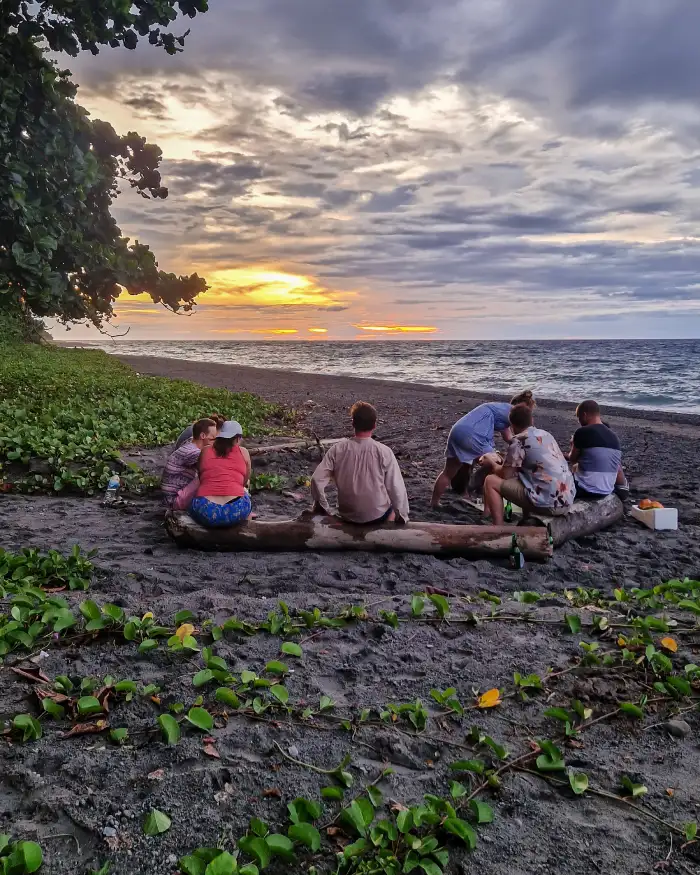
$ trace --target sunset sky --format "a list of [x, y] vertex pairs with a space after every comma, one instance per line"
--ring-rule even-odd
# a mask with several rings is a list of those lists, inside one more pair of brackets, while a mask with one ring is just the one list
[[[163, 148], [162, 174], [171, 194], [166, 202], [145, 201], [125, 191], [114, 210], [124, 234], [152, 246], [163, 270], [201, 274], [211, 286], [193, 315], [175, 316], [141, 297], [120, 299], [114, 332], [130, 329], [129, 338], [240, 339], [635, 337], [700, 337], [700, 51], [700, 4], [695, 0], [333, 0], [210, 0], [210, 12], [172, 27], [177, 34], [191, 27], [183, 53], [173, 58], [147, 44], [60, 60], [76, 74], [80, 102], [123, 134], [134, 129]], [[91, 328], [76, 327], [71, 339], [97, 337]]]

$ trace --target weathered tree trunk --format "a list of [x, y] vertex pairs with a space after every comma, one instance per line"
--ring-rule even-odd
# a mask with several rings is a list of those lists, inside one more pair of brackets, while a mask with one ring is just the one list
[[541, 525], [549, 526], [554, 546], [559, 546], [566, 541], [592, 534], [609, 527], [622, 518], [624, 514], [623, 502], [615, 495], [611, 495], [599, 501], [576, 501], [567, 515], [552, 517], [535, 513], [528, 514], [523, 521], [523, 527], [531, 526], [537, 522]]
[[335, 438], [331, 439], [324, 439], [317, 442], [310, 439], [299, 439], [280, 444], [264, 446], [248, 447], [248, 450], [251, 456], [263, 455], [263, 454], [290, 450], [295, 451], [307, 449], [312, 449], [317, 447], [326, 448], [342, 439], [340, 438]]
[[421, 553], [441, 555], [456, 555], [474, 558], [506, 556], [511, 552], [515, 534], [518, 547], [527, 559], [546, 559], [553, 553], [546, 528], [540, 527], [498, 527], [438, 524], [425, 522], [411, 522], [403, 526], [390, 523], [369, 526], [351, 525], [331, 516], [304, 514], [297, 518], [275, 521], [250, 521], [230, 528], [210, 529], [202, 527], [184, 512], [171, 512], [166, 515], [166, 530], [179, 545], [217, 551], [352, 551]]

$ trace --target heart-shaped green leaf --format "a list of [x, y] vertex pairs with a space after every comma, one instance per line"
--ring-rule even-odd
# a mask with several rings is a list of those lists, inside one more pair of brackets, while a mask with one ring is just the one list
[[164, 813], [156, 809], [152, 809], [145, 819], [143, 826], [143, 831], [146, 836], [155, 836], [168, 831], [171, 826], [171, 819]]

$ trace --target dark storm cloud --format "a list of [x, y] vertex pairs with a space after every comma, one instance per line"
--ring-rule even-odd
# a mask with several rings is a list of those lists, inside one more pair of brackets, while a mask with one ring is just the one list
[[482, 35], [487, 37], [474, 46], [462, 71], [463, 78], [470, 82], [485, 78], [507, 85], [510, 93], [543, 101], [542, 84], [547, 74], [557, 74], [549, 87], [563, 90], [565, 99], [574, 107], [588, 107], [603, 104], [623, 106], [650, 101], [688, 102], [698, 105], [700, 98], [697, 85], [700, 75], [700, 54], [697, 50], [697, 35], [700, 31], [700, 5], [693, 0], [592, 0], [569, 3], [558, 0], [530, 0], [525, 4], [518, 4], [517, 14], [512, 14], [514, 2], [501, 4], [502, 16], [484, 15], [488, 22]]
[[152, 117], [160, 120], [164, 120], [169, 118], [166, 106], [161, 100], [151, 95], [144, 95], [125, 99], [124, 104], [134, 109], [135, 113], [138, 117]]
[[78, 58], [75, 67], [86, 92], [117, 100], [144, 117], [177, 122], [177, 107], [197, 112], [181, 134], [197, 142], [191, 157], [163, 161], [163, 176], [172, 194], [165, 204], [140, 203], [126, 193], [117, 214], [129, 233], [158, 242], [160, 257], [183, 254], [182, 231], [187, 233], [188, 256], [204, 264], [278, 263], [362, 288], [391, 288], [391, 299], [412, 307], [438, 300], [466, 308], [484, 300], [554, 313], [571, 302], [633, 307], [700, 299], [693, 280], [700, 272], [696, 222], [700, 221], [700, 51], [700, 4], [693, 0], [438, 0], [358, 0], [350, 4], [321, 0], [240, 0], [233, 6], [220, 0], [194, 21], [184, 54], [170, 59], [149, 47]]
[[[372, 111], [382, 97], [390, 91], [388, 76], [381, 74], [343, 73], [336, 75], [322, 75], [308, 82], [303, 86], [301, 94], [313, 108], [324, 110], [344, 110], [362, 116]], [[345, 138], [349, 137], [347, 124], [344, 128]]]

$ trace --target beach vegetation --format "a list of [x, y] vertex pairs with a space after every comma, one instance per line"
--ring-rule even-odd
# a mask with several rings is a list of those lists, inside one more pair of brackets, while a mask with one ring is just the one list
[[157, 483], [134, 464], [125, 463], [120, 456], [121, 449], [158, 447], [174, 440], [186, 424], [215, 409], [240, 422], [246, 434], [267, 432], [265, 421], [278, 409], [247, 393], [234, 394], [222, 389], [209, 389], [187, 381], [141, 376], [126, 365], [100, 351], [0, 344], [0, 488], [6, 491], [33, 492], [78, 492], [90, 495], [103, 490], [112, 474], [118, 472], [126, 489], [142, 491]]
[[143, 825], [143, 831], [146, 836], [156, 836], [166, 832], [171, 828], [171, 819], [163, 812], [157, 809], [152, 809], [147, 816]]
[[286, 478], [280, 475], [265, 473], [261, 473], [253, 471], [250, 478], [250, 489], [252, 493], [256, 493], [264, 491], [281, 491], [286, 485]]
[[[625, 806], [631, 816], [647, 819], [688, 843], [696, 843], [696, 821], [660, 816], [659, 807], [646, 804], [650, 789], [638, 773], [609, 776], [605, 769], [595, 771], [595, 746], [600, 737], [589, 730], [606, 722], [617, 736], [668, 725], [663, 721], [697, 710], [700, 668], [684, 659], [696, 641], [697, 621], [680, 603], [697, 595], [700, 583], [689, 579], [652, 592], [627, 590], [627, 599], [598, 597], [609, 623], [604, 630], [583, 616], [580, 631], [601, 640], [572, 642], [562, 608], [523, 608], [523, 602], [505, 597], [497, 607], [489, 600], [451, 599], [449, 621], [436, 610], [414, 614], [414, 598], [432, 604], [425, 591], [395, 606], [400, 630], [406, 623], [440, 636], [462, 624], [478, 633], [491, 623], [520, 624], [525, 628], [549, 627], [570, 653], [566, 666], [535, 673], [515, 672], [511, 681], [494, 677], [499, 686], [466, 687], [462, 679], [430, 691], [432, 709], [417, 699], [383, 705], [370, 701], [349, 706], [323, 694], [315, 707], [297, 692], [298, 675], [313, 658], [310, 651], [295, 672], [277, 658], [264, 662], [264, 669], [230, 670], [227, 660], [213, 651], [217, 639], [224, 648], [258, 635], [268, 652], [297, 656], [289, 637], [306, 634], [309, 628], [338, 636], [354, 626], [386, 630], [386, 619], [370, 605], [348, 605], [330, 613], [313, 606], [301, 612], [282, 602], [260, 621], [232, 619], [217, 624], [186, 609], [176, 611], [167, 625], [161, 625], [152, 610], [132, 617], [121, 607], [68, 593], [68, 598], [47, 594], [30, 574], [28, 583], [19, 575], [0, 605], [0, 623], [13, 622], [13, 607], [42, 610], [40, 638], [17, 643], [20, 650], [61, 648], [64, 635], [50, 632], [54, 608], [71, 612], [70, 646], [86, 647], [113, 640], [140, 648], [145, 641], [200, 639], [202, 665], [190, 677], [189, 695], [184, 676], [165, 678], [163, 694], [154, 683], [141, 688], [136, 680], [112, 676], [44, 676], [39, 668], [21, 660], [5, 665], [30, 684], [38, 703], [0, 727], [0, 735], [32, 746], [63, 738], [104, 732], [117, 748], [128, 743], [140, 748], [161, 740], [171, 747], [179, 743], [184, 725], [194, 730], [204, 756], [220, 758], [212, 736], [226, 737], [229, 718], [269, 726], [276, 733], [269, 750], [272, 773], [284, 768], [321, 776], [317, 791], [287, 801], [288, 822], [268, 814], [252, 818], [244, 835], [225, 833], [217, 848], [197, 848], [180, 860], [181, 872], [252, 872], [294, 860], [304, 871], [335, 871], [341, 875], [408, 872], [445, 873], [456, 856], [475, 848], [483, 831], [499, 816], [502, 789], [518, 773], [548, 783], [572, 803], [583, 795]], [[362, 759], [353, 763], [355, 741], [374, 749], [379, 739], [391, 739], [392, 751], [412, 740], [416, 750], [436, 751], [424, 764], [431, 773], [431, 794], [401, 801], [388, 764], [372, 779]], [[284, 740], [285, 732], [335, 734], [349, 749], [338, 764], [315, 764]], [[598, 678], [625, 686], [624, 701], [572, 697], [576, 683]], [[148, 813], [149, 835], [158, 835], [171, 828], [170, 817], [154, 809]], [[500, 738], [499, 727], [512, 722], [521, 728], [507, 744]], [[586, 772], [579, 770], [575, 750], [586, 743]], [[178, 650], [162, 651], [162, 658], [179, 667]], [[82, 573], [91, 582], [95, 572], [88, 559]], [[672, 628], [675, 648], [669, 647], [664, 627]], [[470, 712], [478, 713], [482, 726], [470, 725]], [[173, 693], [184, 690], [184, 702], [173, 702]], [[261, 795], [281, 797], [277, 787]], [[41, 554], [35, 553], [32, 563], [41, 568]], [[437, 748], [456, 754], [443, 759]], [[46, 603], [61, 597], [61, 606]], [[147, 648], [140, 659], [151, 659]]]
[[303, 654], [301, 646], [295, 642], [289, 641], [284, 641], [281, 645], [280, 649], [281, 653], [298, 658], [301, 658]]
[[0, 834], [0, 875], [23, 875], [36, 872], [41, 868], [43, 861], [43, 855], [40, 845], [31, 841], [13, 841], [9, 835]]

